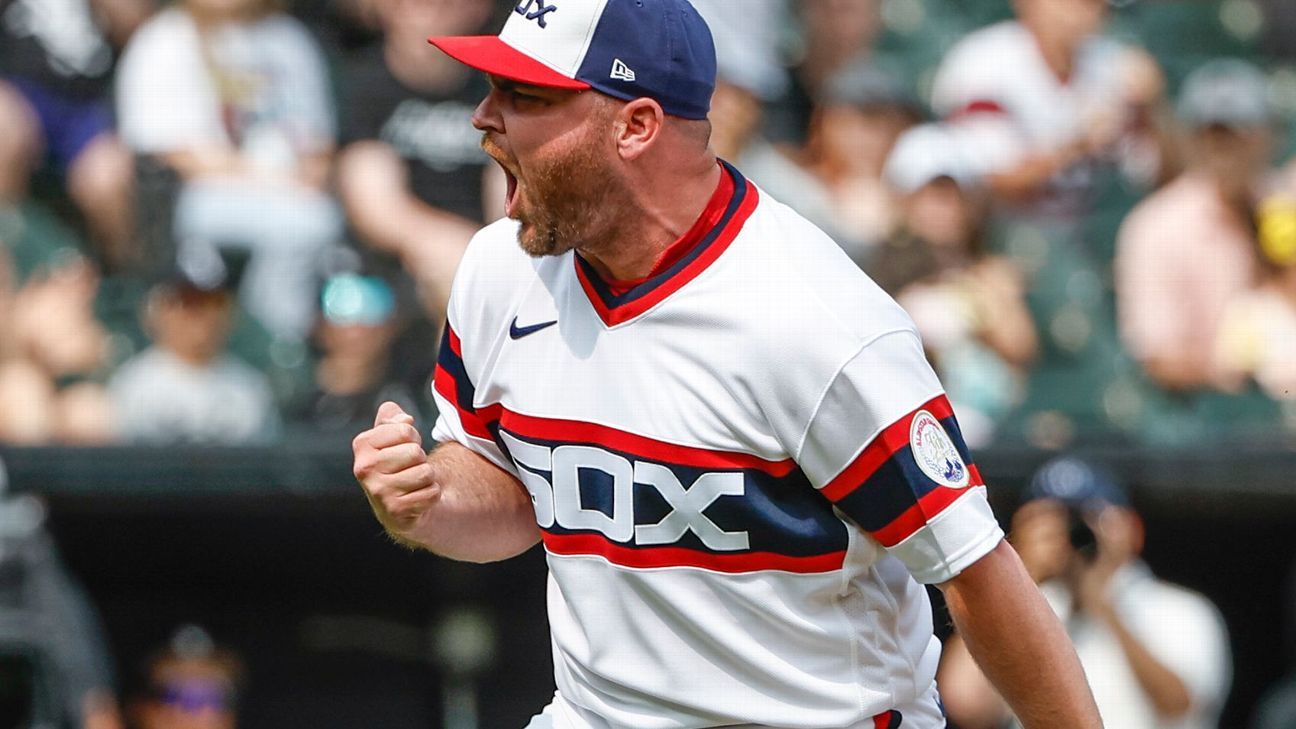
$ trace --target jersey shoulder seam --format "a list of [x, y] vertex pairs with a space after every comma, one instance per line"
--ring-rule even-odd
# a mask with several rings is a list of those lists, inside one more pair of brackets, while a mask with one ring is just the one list
[[866, 338], [844, 358], [829, 377], [815, 400], [815, 404], [809, 416], [797, 441], [793, 458], [799, 462], [805, 441], [816, 418], [823, 405], [828, 393], [848, 364], [854, 360], [869, 347], [880, 339], [895, 334], [914, 334], [913, 330], [905, 327], [898, 327], [884, 330]]

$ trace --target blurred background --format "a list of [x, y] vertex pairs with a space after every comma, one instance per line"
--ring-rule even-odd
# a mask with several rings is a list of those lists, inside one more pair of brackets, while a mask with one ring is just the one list
[[[0, 727], [170, 728], [199, 727], [518, 727], [552, 695], [542, 554], [471, 568], [404, 551], [384, 538], [350, 474], [350, 442], [383, 400], [396, 400], [428, 430], [436, 415], [428, 387], [450, 279], [471, 233], [503, 212], [504, 186], [467, 119], [487, 86], [424, 43], [428, 35], [494, 32], [515, 6], [508, 0], [0, 0], [0, 458]], [[713, 105], [714, 147], [766, 190], [826, 229], [917, 321], [1007, 528], [1054, 457], [1078, 454], [1124, 492], [1119, 505], [1138, 515], [1138, 546], [1124, 556], [1201, 599], [1220, 630], [1168, 623], [1171, 643], [1213, 647], [1211, 678], [1181, 680], [1211, 699], [1197, 723], [1175, 724], [1173, 706], [1159, 719], [1110, 726], [1296, 727], [1296, 69], [1296, 3], [1279, 0], [695, 0], [716, 34], [721, 76]], [[962, 729], [1001, 724], [967, 712]], [[1102, 528], [1087, 536], [1110, 556]]]

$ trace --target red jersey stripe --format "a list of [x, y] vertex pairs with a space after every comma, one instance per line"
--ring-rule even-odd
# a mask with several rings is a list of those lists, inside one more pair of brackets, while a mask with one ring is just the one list
[[552, 554], [566, 556], [590, 555], [603, 557], [613, 564], [634, 568], [693, 567], [732, 574], [762, 571], [779, 571], [809, 574], [829, 572], [841, 569], [844, 563], [845, 551], [805, 557], [790, 556], [766, 552], [717, 553], [676, 547], [630, 548], [608, 541], [605, 537], [595, 534], [557, 534], [545, 532], [543, 538], [546, 550]]
[[534, 417], [505, 410], [501, 416], [501, 424], [506, 430], [527, 438], [545, 441], [554, 441], [570, 444], [580, 443], [601, 446], [648, 460], [683, 466], [712, 469], [746, 469], [760, 471], [776, 477], [788, 476], [797, 466], [793, 460], [770, 461], [751, 454], [707, 449], [664, 442], [602, 425], [576, 421]]
[[913, 419], [920, 411], [927, 411], [938, 420], [942, 421], [954, 414], [946, 396], [942, 394], [930, 400], [881, 431], [861, 452], [855, 459], [821, 489], [825, 497], [835, 502], [845, 497], [868, 480], [878, 468], [900, 450], [909, 445], [910, 437], [909, 429]]
[[938, 487], [920, 498], [916, 504], [908, 509], [886, 526], [870, 533], [882, 546], [889, 548], [895, 546], [926, 526], [929, 522], [961, 497], [968, 489], [953, 489], [945, 487]]

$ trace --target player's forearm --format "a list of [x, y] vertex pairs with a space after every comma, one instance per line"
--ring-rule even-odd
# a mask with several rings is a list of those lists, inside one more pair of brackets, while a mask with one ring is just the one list
[[1025, 570], [1014, 550], [1004, 541], [997, 548], [942, 587], [950, 613], [970, 653], [1027, 729], [1101, 729], [1102, 723], [1076, 654], [1060, 623]]
[[412, 526], [403, 527], [385, 516], [381, 509], [374, 509], [380, 521], [395, 539], [410, 546], [426, 549], [449, 559], [472, 562], [489, 562], [507, 559], [527, 550], [539, 540], [539, 533], [529, 495], [516, 479], [461, 445], [450, 443], [437, 448], [428, 457], [438, 474], [441, 490], [439, 497]]

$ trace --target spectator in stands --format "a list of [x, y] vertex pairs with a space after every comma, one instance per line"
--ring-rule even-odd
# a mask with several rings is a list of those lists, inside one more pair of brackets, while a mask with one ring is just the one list
[[842, 70], [827, 81], [814, 116], [805, 153], [805, 166], [828, 192], [832, 213], [831, 229], [837, 234], [837, 240], [861, 266], [873, 248], [888, 236], [896, 221], [890, 193], [882, 178], [883, 167], [897, 139], [906, 129], [923, 120], [924, 110], [920, 102], [894, 78], [863, 60]]
[[94, 305], [99, 286], [99, 275], [84, 257], [70, 252], [41, 264], [27, 279], [20, 282], [8, 252], [0, 245], [0, 442], [34, 445], [56, 442], [85, 445], [106, 443], [114, 438], [110, 403], [102, 383], [113, 363], [108, 331], [95, 316]]
[[111, 659], [96, 611], [85, 593], [64, 567], [45, 525], [45, 508], [31, 495], [11, 496], [4, 463], [0, 460], [0, 698], [0, 719], [15, 722], [7, 726], [40, 727], [75, 727], [79, 729], [123, 729], [113, 681]]
[[114, 133], [108, 95], [115, 53], [152, 9], [153, 0], [0, 0], [0, 206], [13, 205], [24, 200], [32, 173], [46, 161], [57, 171], [68, 194], [83, 214], [106, 263], [117, 266], [128, 263], [135, 252], [129, 248], [134, 231], [132, 188], [133, 170], [130, 154]]
[[147, 443], [193, 442], [215, 444], [262, 443], [278, 434], [280, 420], [267, 376], [225, 351], [236, 313], [234, 291], [238, 272], [231, 272], [219, 258], [204, 260], [193, 256], [150, 292], [144, 313], [146, 326], [155, 344], [121, 365], [109, 384], [121, 435], [127, 441]]
[[711, 146], [718, 156], [733, 163], [763, 189], [836, 237], [834, 208], [828, 190], [768, 140], [761, 129], [766, 106], [789, 90], [788, 74], [780, 64], [776, 46], [771, 39], [779, 32], [786, 10], [782, 0], [760, 0], [750, 4], [736, 4], [726, 0], [694, 0], [694, 4], [711, 28], [717, 51], [718, 70], [710, 117], [712, 125]]
[[1217, 380], [1213, 359], [1226, 303], [1252, 285], [1256, 275], [1256, 205], [1269, 181], [1269, 161], [1273, 146], [1273, 117], [1267, 103], [1266, 79], [1259, 70], [1245, 62], [1225, 59], [1207, 63], [1190, 74], [1182, 88], [1177, 112], [1191, 133], [1186, 152], [1188, 170], [1137, 206], [1120, 227], [1115, 265], [1119, 327], [1126, 346], [1151, 379], [1166, 389], [1180, 391], [1210, 388]]
[[[1123, 729], [1204, 729], [1215, 727], [1231, 681], [1230, 651], [1225, 626], [1216, 608], [1205, 597], [1156, 578], [1138, 557], [1144, 542], [1143, 524], [1119, 486], [1106, 472], [1076, 458], [1063, 456], [1044, 465], [1032, 479], [1025, 504], [1013, 515], [1012, 541], [1026, 567], [1067, 627], [1107, 726]], [[1009, 713], [971, 657], [961, 639], [954, 635], [947, 643], [937, 681], [950, 718], [964, 729], [989, 729], [1002, 726]]]
[[205, 630], [193, 625], [180, 628], [165, 649], [148, 660], [145, 673], [147, 694], [132, 704], [131, 716], [138, 729], [234, 729], [237, 725], [238, 698], [244, 681], [244, 668], [238, 657], [227, 649], [217, 646]]
[[819, 101], [825, 94], [829, 81], [850, 65], [870, 59], [875, 41], [882, 29], [879, 0], [799, 0], [793, 4], [799, 13], [802, 27], [798, 47], [794, 49], [790, 87], [784, 97], [770, 107], [767, 129], [773, 141], [782, 146], [799, 147], [805, 143]]
[[934, 366], [940, 373], [969, 444], [986, 445], [993, 435], [995, 422], [1020, 399], [1025, 371], [1037, 351], [1036, 327], [1026, 306], [1023, 274], [1012, 261], [987, 253], [985, 246], [986, 199], [978, 181], [968, 173], [959, 139], [952, 129], [940, 124], [923, 124], [904, 133], [886, 163], [885, 178], [896, 194], [900, 219], [894, 234], [875, 251], [865, 270], [913, 316]]
[[1150, 182], [1160, 174], [1166, 137], [1160, 119], [1164, 81], [1158, 67], [1148, 54], [1099, 35], [1108, 6], [1104, 0], [1013, 0], [1017, 18], [970, 33], [949, 52], [936, 73], [931, 99], [936, 113], [965, 127], [973, 137], [969, 142], [976, 174], [984, 176], [995, 199], [1028, 216], [1075, 224], [1092, 203], [1095, 163], [1102, 159], [1121, 162], [1131, 176]]
[[428, 390], [427, 379], [432, 363], [413, 357], [398, 356], [393, 346], [410, 324], [398, 309], [396, 293], [381, 277], [345, 273], [334, 276], [325, 284], [321, 300], [321, 317], [315, 336], [321, 354], [316, 370], [315, 391], [306, 419], [320, 430], [355, 434], [369, 425], [378, 406], [386, 400], [396, 401], [405, 411], [418, 416], [429, 410], [423, 393]]
[[197, 247], [244, 248], [252, 254], [242, 293], [248, 311], [277, 336], [301, 342], [313, 325], [320, 260], [341, 234], [341, 214], [325, 191], [335, 135], [330, 84], [325, 62], [312, 37], [297, 21], [277, 10], [274, 0], [182, 0], [155, 16], [140, 29], [126, 49], [118, 76], [118, 107], [123, 137], [136, 153], [153, 156], [178, 172], [183, 181], [176, 205], [174, 231], [181, 250]]
[[1258, 286], [1241, 294], [1229, 302], [1221, 318], [1215, 356], [1215, 371], [1224, 390], [1238, 390], [1253, 381], [1273, 400], [1296, 401], [1296, 201], [1285, 195], [1277, 195], [1263, 202], [1258, 209], [1258, 225], [1261, 277]]
[[428, 36], [466, 34], [482, 29], [491, 16], [492, 4], [489, 0], [375, 0], [373, 6], [385, 32], [383, 43], [359, 55], [344, 72], [341, 117], [346, 146], [338, 162], [338, 190], [354, 233], [364, 244], [400, 258], [407, 272], [415, 278], [430, 319], [441, 322], [450, 284], [468, 240], [485, 221], [502, 217], [505, 194], [503, 176], [480, 148], [481, 134], [469, 123], [472, 112], [488, 90], [485, 79], [431, 47], [425, 40]]

